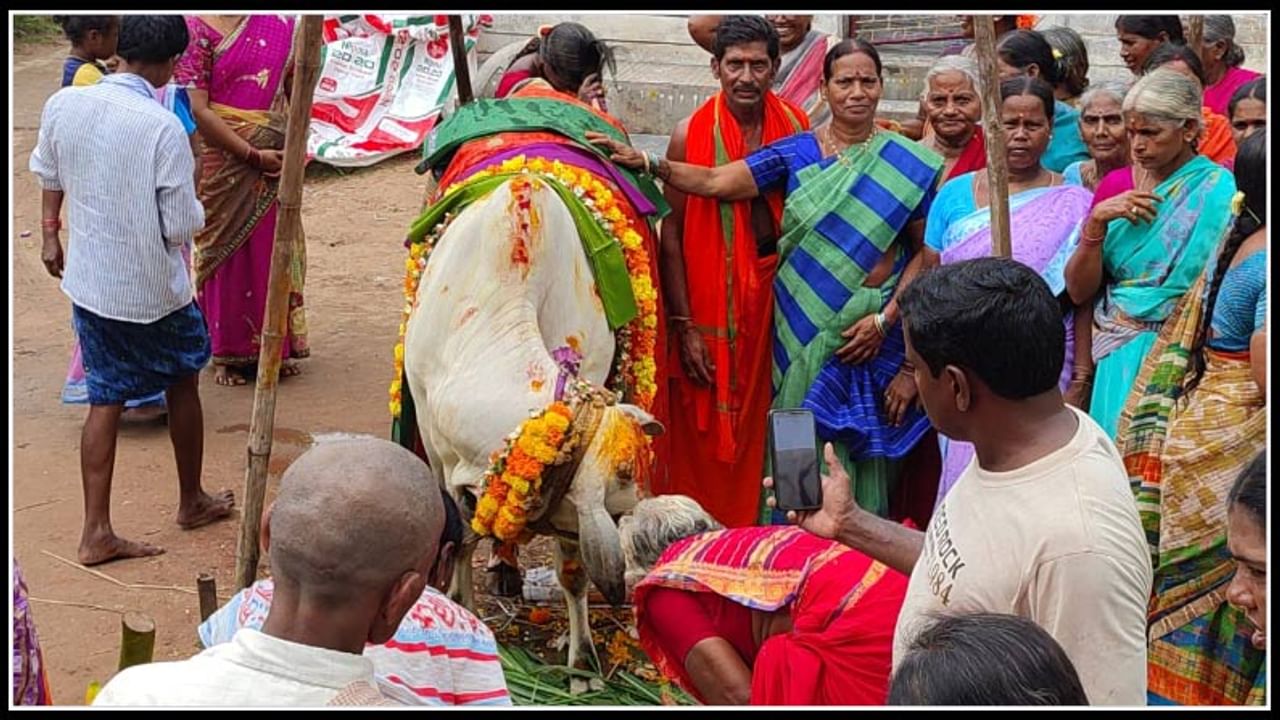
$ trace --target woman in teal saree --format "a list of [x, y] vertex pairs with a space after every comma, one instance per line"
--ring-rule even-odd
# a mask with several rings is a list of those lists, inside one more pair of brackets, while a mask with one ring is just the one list
[[[622, 166], [649, 171], [681, 191], [728, 201], [749, 199], [766, 190], [783, 189], [786, 196], [778, 250], [773, 337], [773, 408], [806, 407], [814, 412], [820, 439], [831, 441], [854, 482], [855, 497], [862, 507], [886, 516], [902, 458], [919, 442], [929, 428], [927, 417], [915, 404], [916, 390], [906, 358], [895, 297], [920, 268], [924, 224], [944, 158], [897, 134], [876, 129], [875, 111], [882, 92], [880, 59], [874, 47], [862, 40], [845, 40], [831, 49], [825, 57], [822, 89], [833, 115], [829, 123], [760, 148], [743, 160], [711, 168], [672, 161], [644, 154], [608, 138], [595, 138]], [[761, 503], [761, 522], [770, 522], [773, 514]]]
[[1194, 81], [1171, 70], [1159, 69], [1143, 77], [1127, 94], [1123, 106], [1135, 167], [1116, 170], [1101, 181], [1077, 247], [1065, 270], [1067, 290], [1077, 305], [1097, 300], [1094, 317], [1093, 353], [1096, 369], [1089, 414], [1114, 438], [1119, 417], [1146, 355], [1150, 351], [1166, 318], [1199, 278], [1231, 219], [1230, 202], [1237, 188], [1229, 171], [1195, 152], [1195, 143], [1201, 131], [1200, 92]]

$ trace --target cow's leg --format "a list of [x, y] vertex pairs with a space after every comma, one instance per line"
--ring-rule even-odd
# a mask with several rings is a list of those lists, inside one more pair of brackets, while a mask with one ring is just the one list
[[518, 546], [513, 543], [504, 543], [494, 537], [491, 554], [491, 559], [486, 571], [490, 573], [488, 586], [490, 594], [500, 597], [520, 597], [522, 593], [522, 578], [519, 571], [518, 560]]
[[[589, 585], [588, 577], [581, 563], [577, 543], [558, 538], [555, 556], [558, 579], [563, 591], [567, 605], [569, 622], [569, 647], [567, 664], [571, 667], [599, 672], [600, 664], [592, 639], [589, 621], [587, 596]], [[586, 692], [589, 684], [581, 678], [571, 678], [571, 691], [575, 693]]]

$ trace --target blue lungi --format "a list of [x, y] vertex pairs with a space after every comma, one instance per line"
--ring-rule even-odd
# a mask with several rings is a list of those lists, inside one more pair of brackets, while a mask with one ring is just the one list
[[73, 304], [73, 323], [80, 343], [86, 377], [89, 403], [93, 405], [123, 405], [127, 400], [160, 392], [201, 370], [211, 359], [211, 345], [204, 316], [194, 302], [152, 323], [135, 323], [104, 318]]

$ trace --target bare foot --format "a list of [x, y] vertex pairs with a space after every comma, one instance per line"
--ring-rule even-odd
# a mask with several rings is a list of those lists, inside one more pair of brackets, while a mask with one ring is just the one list
[[229, 516], [234, 506], [234, 493], [227, 488], [211, 496], [203, 493], [191, 508], [180, 508], [177, 517], [177, 523], [183, 530], [191, 530], [225, 518]]
[[247, 384], [247, 379], [238, 370], [226, 365], [216, 365], [214, 371], [216, 384], [224, 386], [241, 386]]
[[286, 361], [281, 364], [279, 374], [281, 378], [297, 376], [301, 374], [301, 367], [294, 361]]
[[163, 548], [143, 542], [126, 540], [115, 535], [111, 534], [107, 536], [88, 541], [82, 540], [78, 553], [78, 560], [85, 566], [97, 565], [120, 559], [147, 557], [159, 555], [165, 552]]

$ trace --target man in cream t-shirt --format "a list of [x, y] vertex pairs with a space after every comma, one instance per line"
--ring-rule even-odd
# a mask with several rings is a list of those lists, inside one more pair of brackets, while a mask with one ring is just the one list
[[1033, 620], [1055, 638], [1074, 664], [1091, 705], [1146, 705], [1147, 604], [1152, 584], [1151, 560], [1126, 473], [1116, 447], [1087, 415], [1065, 404], [1058, 386], [1066, 346], [1061, 308], [1044, 281], [1031, 269], [1012, 260], [989, 258], [947, 265], [921, 275], [900, 296], [909, 363], [913, 364], [920, 398], [936, 428], [951, 439], [973, 443], [976, 456], [921, 533], [858, 509], [850, 496], [847, 476], [829, 454], [832, 476], [824, 479], [824, 508], [796, 519], [812, 532], [837, 539], [911, 576], [895, 632], [894, 667], [901, 659], [907, 645], [936, 615], [981, 611], [1013, 614]]

